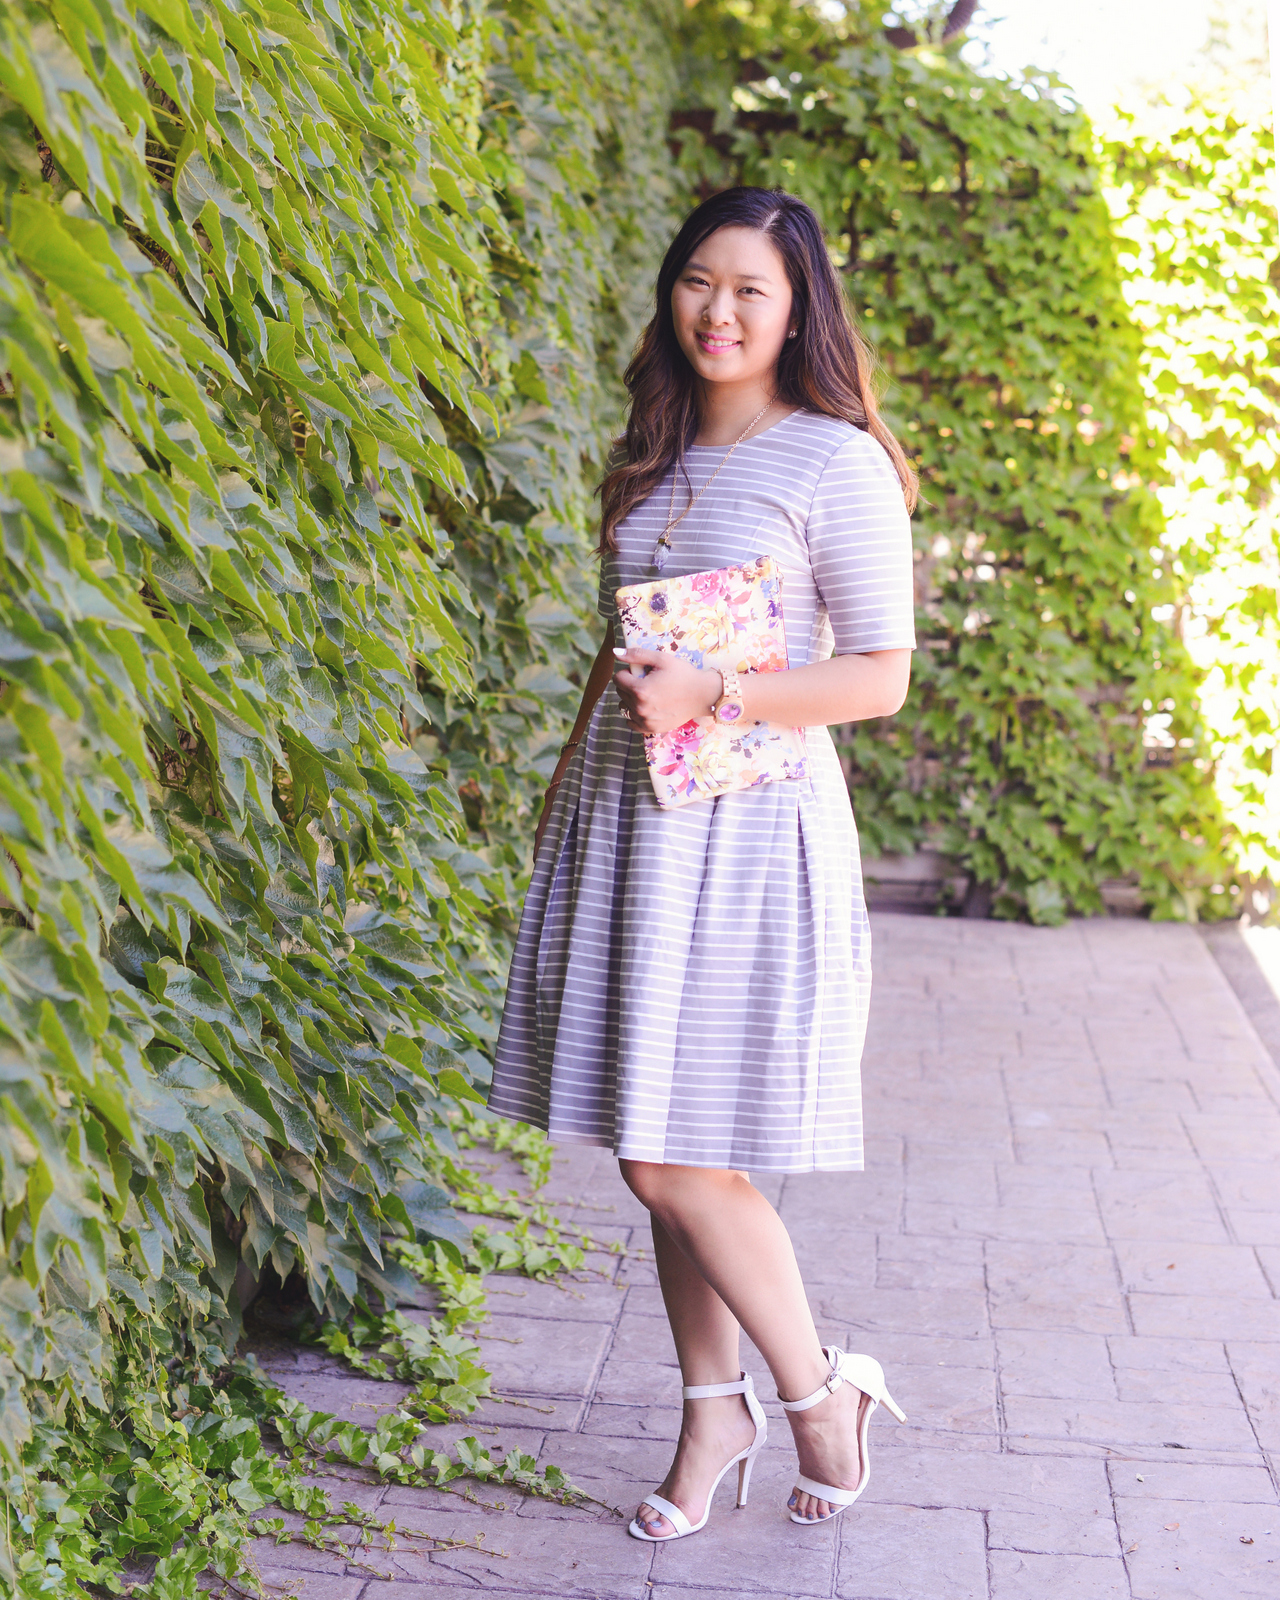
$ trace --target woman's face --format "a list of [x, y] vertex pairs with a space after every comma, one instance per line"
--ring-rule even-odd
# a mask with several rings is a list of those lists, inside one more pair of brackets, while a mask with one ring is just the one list
[[672, 291], [672, 309], [677, 340], [696, 374], [707, 383], [733, 383], [769, 381], [791, 327], [792, 293], [780, 253], [764, 233], [744, 226], [726, 226], [713, 233], [699, 245], [681, 272]]

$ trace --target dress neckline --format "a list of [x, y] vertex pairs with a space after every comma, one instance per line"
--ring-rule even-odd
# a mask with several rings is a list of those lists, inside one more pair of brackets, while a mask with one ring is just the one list
[[[803, 414], [803, 408], [796, 408], [778, 421], [743, 442], [736, 448], [743, 449], [773, 434], [799, 416]], [[729, 445], [722, 446], [700, 445], [694, 444], [687, 447], [689, 451], [706, 451], [723, 454], [733, 447]]]

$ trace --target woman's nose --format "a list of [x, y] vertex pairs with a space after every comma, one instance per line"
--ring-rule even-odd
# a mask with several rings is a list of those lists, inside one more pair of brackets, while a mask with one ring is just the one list
[[703, 320], [711, 325], [721, 325], [734, 321], [735, 311], [732, 293], [729, 289], [712, 291], [703, 312]]

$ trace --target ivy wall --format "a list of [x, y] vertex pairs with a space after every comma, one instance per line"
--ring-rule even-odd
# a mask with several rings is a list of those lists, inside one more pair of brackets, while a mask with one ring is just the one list
[[846, 730], [847, 765], [865, 846], [874, 854], [935, 848], [969, 877], [966, 912], [1056, 922], [1070, 912], [1098, 913], [1117, 890], [1160, 916], [1194, 916], [1211, 884], [1233, 877], [1192, 662], [1171, 618], [1173, 575], [1159, 564], [1164, 514], [1151, 486], [1162, 470], [1147, 424], [1139, 328], [1131, 317], [1090, 129], [1082, 114], [1062, 111], [1049, 92], [980, 78], [951, 52], [898, 51], [869, 29], [823, 26], [769, 1], [732, 9], [732, 27], [694, 9], [695, 41], [708, 65], [680, 116], [683, 169], [701, 186], [744, 181], [786, 184], [821, 214], [852, 298], [886, 368], [888, 417], [915, 454], [923, 485], [915, 522], [920, 643], [910, 699], [895, 720]]
[[[1180, 105], [1161, 105], [1123, 118], [1105, 148], [1108, 195], [1126, 271], [1126, 295], [1143, 336], [1142, 373], [1152, 480], [1166, 516], [1165, 534], [1153, 556], [1171, 581], [1162, 613], [1201, 669], [1197, 697], [1208, 729], [1208, 749], [1225, 826], [1228, 865], [1199, 900], [1202, 915], [1222, 915], [1223, 904], [1254, 917], [1273, 916], [1280, 873], [1280, 771], [1275, 754], [1280, 717], [1280, 265], [1273, 144], [1264, 107], [1251, 108], [1239, 85], [1209, 85]], [[1173, 722], [1182, 720], [1175, 687], [1162, 685], [1148, 712], [1153, 732], [1171, 759], [1181, 754]]]
[[[440, 1181], [450, 1168], [450, 1114], [482, 1085], [531, 792], [554, 747], [579, 647], [590, 483], [640, 306], [629, 286], [650, 276], [674, 192], [664, 134], [673, 84], [666, 5], [403, 6], [396, 0], [168, 0], [163, 4], [22, 0], [0, 13], [0, 652], [3, 656], [0, 786], [0, 1181], [5, 1257], [0, 1270], [0, 1459], [19, 1585], [37, 1594], [117, 1582], [121, 1558], [188, 1544], [158, 1592], [191, 1592], [205, 1558], [236, 1565], [227, 1527], [260, 1496], [239, 1456], [245, 1423], [177, 1426], [236, 1339], [241, 1293], [263, 1275], [299, 1272], [318, 1311], [341, 1318], [360, 1294], [393, 1298], [412, 1284], [388, 1241], [465, 1238]], [[459, 1364], [444, 1331], [440, 1368]]]

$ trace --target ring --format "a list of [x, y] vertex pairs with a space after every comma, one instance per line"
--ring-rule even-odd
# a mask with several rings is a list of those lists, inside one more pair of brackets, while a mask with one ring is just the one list
[[625, 706], [620, 708], [622, 717], [629, 722], [631, 721], [631, 713]]

